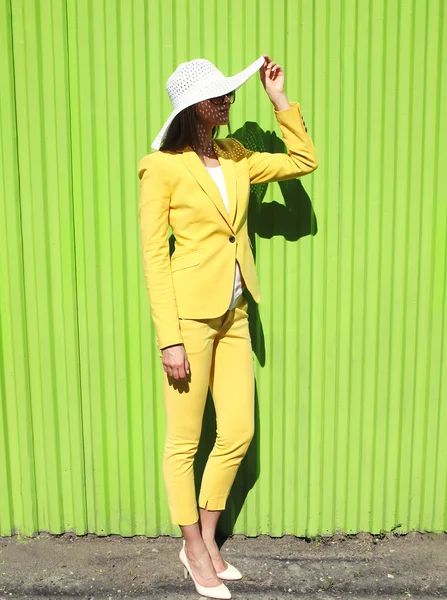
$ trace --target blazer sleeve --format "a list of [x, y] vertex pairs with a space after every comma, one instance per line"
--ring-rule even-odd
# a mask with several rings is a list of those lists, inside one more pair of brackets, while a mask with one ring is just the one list
[[256, 183], [280, 181], [300, 177], [313, 171], [318, 167], [318, 161], [314, 145], [304, 125], [299, 103], [292, 102], [290, 108], [280, 111], [274, 111], [279, 126], [281, 130], [284, 142], [289, 153], [275, 153], [251, 151], [235, 140], [248, 161], [250, 182]]
[[157, 343], [160, 349], [172, 345], [183, 343], [182, 337], [179, 325], [178, 312], [172, 278], [170, 262], [168, 229], [169, 219], [170, 193], [169, 178], [164, 165], [158, 158], [157, 153], [153, 153], [142, 158], [138, 166], [138, 173], [140, 181], [139, 206], [138, 213], [139, 214], [144, 273], [152, 314], [157, 336]]

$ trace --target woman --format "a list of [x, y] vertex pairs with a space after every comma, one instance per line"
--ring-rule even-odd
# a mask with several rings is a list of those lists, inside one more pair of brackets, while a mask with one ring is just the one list
[[[164, 374], [163, 381], [167, 426], [163, 462], [163, 472], [172, 523], [180, 525], [184, 538], [180, 558], [200, 594], [212, 598], [231, 598], [230, 592], [221, 580], [241, 579], [240, 571], [223, 560], [214, 539], [216, 527], [241, 461], [247, 450], [254, 432], [254, 375], [245, 290], [259, 303], [259, 289], [247, 226], [247, 214], [250, 184], [297, 178], [318, 168], [316, 153], [303, 121], [298, 103], [289, 103], [284, 93], [284, 71], [267, 56], [262, 56], [240, 74], [227, 78], [209, 61], [198, 59], [180, 65], [165, 84], [173, 106], [173, 111], [152, 145], [157, 151], [143, 157], [139, 164], [140, 192], [139, 212], [145, 276]], [[276, 154], [249, 151], [234, 138], [213, 139], [219, 126], [228, 124], [230, 104], [235, 100], [235, 90], [259, 69], [261, 82], [273, 106], [289, 154]], [[217, 422], [217, 437], [204, 471], [197, 508], [193, 471], [194, 458], [198, 445], [208, 387], [212, 393]], [[169, 255], [168, 224], [172, 227], [176, 242], [173, 256]]]

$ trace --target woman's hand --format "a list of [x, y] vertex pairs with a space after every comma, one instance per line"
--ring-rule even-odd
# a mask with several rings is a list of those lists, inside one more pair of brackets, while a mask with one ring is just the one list
[[190, 372], [190, 365], [187, 357], [185, 348], [183, 344], [179, 344], [162, 349], [162, 362], [164, 370], [169, 376], [177, 380], [186, 378], [186, 377]]
[[266, 54], [264, 57], [264, 64], [260, 70], [260, 78], [266, 92], [277, 111], [284, 110], [291, 107], [284, 91], [284, 72], [281, 67], [274, 62]]

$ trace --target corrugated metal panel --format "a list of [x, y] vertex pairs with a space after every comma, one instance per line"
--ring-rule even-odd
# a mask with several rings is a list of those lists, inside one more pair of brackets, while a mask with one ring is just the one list
[[9, 0], [0, 0], [0, 75], [2, 83], [0, 87], [0, 174], [1, 188], [0, 221], [0, 275], [1, 279], [0, 292], [0, 477], [1, 484], [0, 499], [0, 535], [10, 535], [15, 529], [22, 530], [33, 526], [35, 514], [35, 481], [31, 424], [28, 416], [30, 405], [27, 339], [25, 321], [25, 299], [23, 273], [23, 261], [17, 147], [17, 139], [11, 21]]
[[[4, 350], [7, 387], [4, 398], [4, 427], [10, 479], [18, 479], [16, 497], [10, 508], [10, 527], [27, 534], [37, 530], [60, 531], [86, 528], [83, 441], [81, 404], [76, 281], [71, 173], [70, 99], [68, 81], [67, 28], [64, 2], [12, 2], [10, 16], [8, 3], [3, 2], [4, 19], [9, 32], [9, 45], [13, 52], [8, 75], [9, 94], [4, 103], [6, 114], [13, 118], [10, 127], [17, 126], [3, 155], [13, 168], [14, 177], [7, 173], [8, 186], [2, 200], [3, 213], [8, 215], [2, 223], [3, 234], [8, 241], [14, 261], [5, 253], [2, 262], [9, 271], [3, 294], [10, 301], [2, 306], [2, 319], [14, 337]], [[9, 531], [5, 520], [4, 534]], [[12, 140], [18, 144], [15, 150], [12, 146]], [[21, 452], [15, 451], [19, 443]]]
[[[208, 57], [226, 74], [237, 72], [265, 51], [285, 67], [288, 98], [299, 101], [319, 154], [320, 168], [302, 181], [254, 189], [250, 220], [263, 299], [258, 311], [250, 314], [256, 363], [257, 435], [237, 479], [223, 524], [235, 532], [308, 535], [357, 531], [446, 529], [447, 447], [442, 431], [447, 425], [446, 360], [447, 175], [446, 86], [447, 17], [443, 0], [387, 3], [358, 0], [304, 2], [270, 1], [123, 1], [1, 0], [2, 87], [1, 96], [2, 190], [1, 285], [1, 418], [0, 472], [8, 493], [0, 495], [1, 534], [41, 530], [153, 535], [179, 532], [170, 525], [161, 472], [164, 426], [161, 375], [141, 265], [137, 211], [138, 186], [136, 167], [170, 110], [163, 83], [179, 62], [200, 56]], [[256, 122], [265, 132], [277, 130], [271, 106], [255, 76], [241, 89], [232, 111], [232, 128], [239, 137], [255, 129], [245, 121]], [[275, 146], [274, 135], [261, 136], [267, 147]], [[198, 462], [204, 461], [207, 437]]]

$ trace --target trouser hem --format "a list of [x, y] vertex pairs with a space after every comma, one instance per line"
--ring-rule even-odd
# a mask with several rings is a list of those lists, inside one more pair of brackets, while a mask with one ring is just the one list
[[171, 514], [171, 521], [173, 525], [183, 526], [195, 524], [199, 519], [198, 511], [196, 507], [195, 509], [189, 511], [185, 511], [179, 512], [175, 514]]
[[222, 496], [208, 497], [210, 498], [202, 497], [199, 498], [199, 507], [203, 509], [212, 510], [224, 510], [226, 506], [227, 495], [220, 495]]

